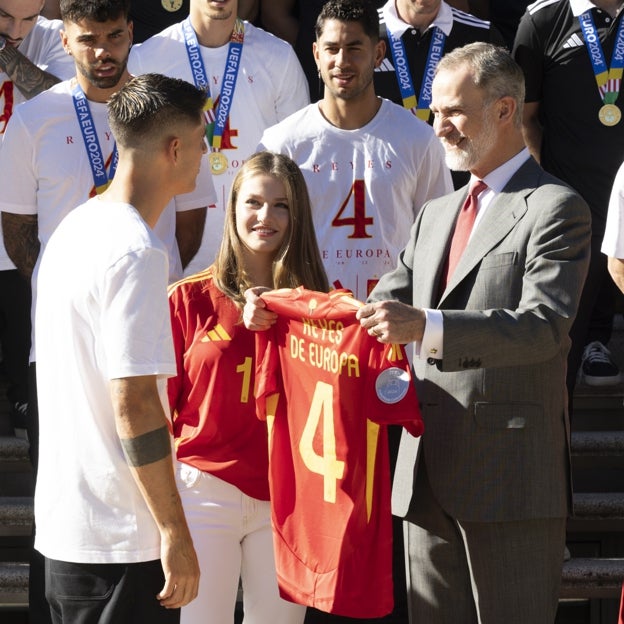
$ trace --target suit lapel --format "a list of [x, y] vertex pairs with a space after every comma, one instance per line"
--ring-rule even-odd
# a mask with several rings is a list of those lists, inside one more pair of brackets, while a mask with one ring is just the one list
[[441, 304], [447, 295], [466, 277], [483, 258], [487, 254], [505, 238], [523, 216], [527, 209], [526, 197], [536, 188], [541, 169], [533, 159], [529, 159], [511, 178], [501, 193], [499, 193], [488, 208], [486, 213], [471, 238], [440, 300]]
[[[440, 297], [439, 287], [441, 276], [448, 254], [450, 243], [458, 213], [464, 202], [467, 192], [467, 187], [459, 190], [449, 196], [447, 201], [441, 206], [432, 205], [431, 214], [426, 216], [426, 223], [422, 224], [422, 232], [418, 237], [419, 241], [425, 239], [429, 242], [421, 248], [423, 252], [414, 264], [415, 272], [419, 277], [419, 287], [415, 289], [422, 298], [419, 303], [426, 307], [435, 307]], [[444, 245], [437, 243], [445, 241]]]

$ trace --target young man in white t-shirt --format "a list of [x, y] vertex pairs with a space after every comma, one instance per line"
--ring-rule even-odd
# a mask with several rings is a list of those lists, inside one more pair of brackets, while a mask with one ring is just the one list
[[[63, 50], [59, 34], [62, 22], [47, 20], [39, 15], [43, 0], [0, 0], [0, 150], [2, 146], [2, 136], [15, 107], [45, 90], [61, 80], [71, 76], [74, 68], [73, 61]], [[7, 253], [2, 240], [2, 229], [0, 224], [0, 338], [3, 366], [9, 382], [7, 393], [11, 406], [11, 418], [13, 426], [20, 429], [25, 427], [24, 417], [28, 399], [28, 356], [30, 344], [30, 290], [29, 277], [20, 275]]]
[[234, 177], [246, 159], [253, 154], [264, 129], [277, 123], [309, 103], [307, 82], [296, 55], [289, 44], [237, 17], [239, 8], [239, 0], [224, 0], [218, 3], [204, 0], [191, 0], [189, 18], [164, 30], [133, 49], [129, 59], [129, 68], [134, 75], [152, 71], [184, 79], [199, 86], [209, 88], [212, 107], [207, 113], [207, 133], [214, 184], [217, 192], [217, 203], [208, 209], [201, 247], [185, 270], [187, 275], [204, 269], [213, 262], [221, 241], [226, 203]]
[[[199, 567], [174, 480], [167, 415], [166, 378], [176, 373], [167, 296], [168, 253], [152, 230], [172, 196], [193, 190], [205, 149], [203, 116], [204, 92], [183, 81], [149, 73], [131, 80], [109, 99], [109, 119], [119, 150], [118, 170], [107, 190], [72, 211], [55, 230], [41, 258], [39, 278], [39, 299], [35, 318], [38, 347], [37, 379], [41, 431], [40, 464], [35, 496], [36, 548], [46, 557], [46, 592], [54, 624], [88, 621], [119, 624], [179, 622], [179, 608], [196, 597], [199, 579]], [[90, 238], [83, 234], [90, 229], [97, 234]]]
[[399, 252], [407, 241], [410, 228], [421, 206], [428, 200], [451, 191], [450, 173], [444, 162], [443, 150], [430, 127], [403, 108], [376, 95], [373, 82], [374, 70], [384, 59], [385, 44], [379, 37], [379, 16], [372, 6], [353, 0], [336, 0], [324, 5], [317, 22], [313, 52], [320, 76], [325, 85], [324, 97], [265, 131], [261, 140], [261, 148], [289, 155], [302, 168], [309, 190], [317, 238], [330, 283], [351, 290], [358, 299], [365, 300], [379, 278], [394, 267]]
[[[37, 298], [37, 262], [55, 228], [72, 209], [104, 190], [115, 172], [115, 143], [106, 118], [106, 102], [129, 78], [127, 60], [132, 39], [132, 27], [128, 20], [129, 0], [96, 0], [86, 3], [75, 0], [62, 0], [61, 7], [63, 18], [62, 45], [75, 64], [73, 78], [60, 83], [19, 107], [8, 124], [0, 154], [0, 206], [7, 250], [18, 269], [27, 275], [32, 273], [33, 317]], [[166, 246], [169, 254], [170, 282], [182, 277], [182, 267], [198, 249], [207, 206], [215, 201], [214, 187], [206, 162], [193, 192], [178, 195], [168, 204], [154, 230]], [[36, 413], [29, 413], [29, 435], [36, 460]], [[84, 233], [85, 239], [94, 240], [99, 234], [90, 227]], [[34, 333], [30, 361], [36, 361], [36, 339]], [[35, 410], [36, 402], [33, 396], [29, 403], [29, 410]], [[84, 259], [75, 254], [75, 262], [79, 263]]]

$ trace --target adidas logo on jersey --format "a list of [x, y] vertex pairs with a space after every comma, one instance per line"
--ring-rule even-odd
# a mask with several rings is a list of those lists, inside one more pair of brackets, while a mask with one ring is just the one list
[[375, 68], [375, 70], [373, 71], [380, 72], [395, 72], [395, 69], [390, 59], [385, 57], [379, 67]]
[[568, 49], [575, 48], [580, 46], [584, 46], [584, 42], [578, 34], [575, 33], [571, 36], [564, 42], [563, 47], [564, 49]]
[[208, 331], [205, 336], [201, 340], [201, 342], [210, 342], [229, 341], [233, 340], [221, 324], [217, 324], [213, 329]]

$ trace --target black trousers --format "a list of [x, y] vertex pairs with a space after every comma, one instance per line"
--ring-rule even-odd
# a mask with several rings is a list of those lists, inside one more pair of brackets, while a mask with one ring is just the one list
[[31, 335], [31, 289], [29, 281], [15, 270], [0, 271], [0, 342], [2, 349], [2, 358], [4, 371], [9, 381], [7, 396], [11, 404], [28, 402], [28, 363]]
[[46, 558], [46, 596], [49, 601], [53, 624], [178, 624], [180, 619], [180, 609], [166, 609], [160, 606], [156, 596], [164, 586], [164, 576], [160, 560], [140, 563], [122, 564], [84, 564], [63, 562]]
[[591, 241], [591, 253], [588, 274], [583, 288], [576, 318], [570, 330], [571, 348], [568, 358], [567, 385], [569, 400], [570, 412], [572, 416], [572, 401], [576, 380], [577, 373], [580, 366], [584, 347], [589, 343], [597, 340], [606, 345], [611, 338], [617, 293], [617, 288], [608, 272], [607, 265], [607, 256], [601, 253], [602, 235], [593, 235]]

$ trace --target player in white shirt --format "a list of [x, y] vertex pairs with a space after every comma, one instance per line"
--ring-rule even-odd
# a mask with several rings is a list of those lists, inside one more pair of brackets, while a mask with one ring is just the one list
[[317, 238], [330, 283], [351, 290], [358, 299], [365, 300], [380, 276], [394, 267], [399, 252], [407, 241], [411, 225], [424, 202], [451, 191], [450, 173], [444, 162], [443, 150], [430, 127], [399, 106], [376, 96], [372, 80], [374, 68], [383, 60], [385, 47], [379, 36], [377, 11], [358, 2], [345, 0], [326, 4], [319, 18], [314, 54], [325, 88], [325, 97], [264, 132], [260, 148], [288, 154], [302, 168], [310, 193]]
[[[42, 6], [41, 0], [0, 0], [0, 150], [2, 143], [2, 136], [15, 107], [19, 104], [45, 90], [60, 80], [71, 76], [74, 70], [73, 60], [63, 50], [59, 34], [62, 22], [48, 20], [38, 15]], [[27, 371], [30, 340], [30, 285], [24, 276], [19, 275], [4, 246], [0, 219], [0, 341], [4, 368], [9, 381], [7, 396], [11, 404], [13, 427], [23, 428], [22, 418], [27, 407], [28, 395]]]
[[133, 74], [156, 72], [186, 80], [197, 85], [208, 84], [213, 107], [208, 113], [208, 121], [216, 118], [215, 127], [222, 126], [220, 130], [207, 132], [213, 166], [212, 170], [217, 196], [216, 204], [208, 210], [201, 248], [184, 272], [188, 274], [204, 269], [213, 262], [221, 240], [226, 202], [233, 179], [244, 162], [255, 150], [264, 129], [278, 122], [309, 103], [307, 82], [298, 60], [290, 45], [248, 22], [237, 20], [238, 0], [226, 0], [218, 5], [201, 0], [190, 0], [190, 18], [165, 30], [132, 49], [128, 66]]
[[[192, 190], [206, 149], [202, 110], [204, 93], [185, 82], [152, 74], [129, 80], [109, 101], [111, 124], [119, 145], [119, 169], [107, 190], [71, 212], [55, 230], [41, 259], [40, 299], [35, 317], [39, 346], [37, 372], [41, 419], [40, 466], [35, 495], [36, 547], [46, 558], [46, 592], [55, 624], [71, 624], [76, 622], [176, 624], [179, 620], [179, 608], [196, 597], [200, 571], [176, 487], [167, 419], [166, 378], [176, 373], [167, 293], [168, 253], [152, 229], [172, 195]], [[97, 236], [83, 235], [92, 227]]]

